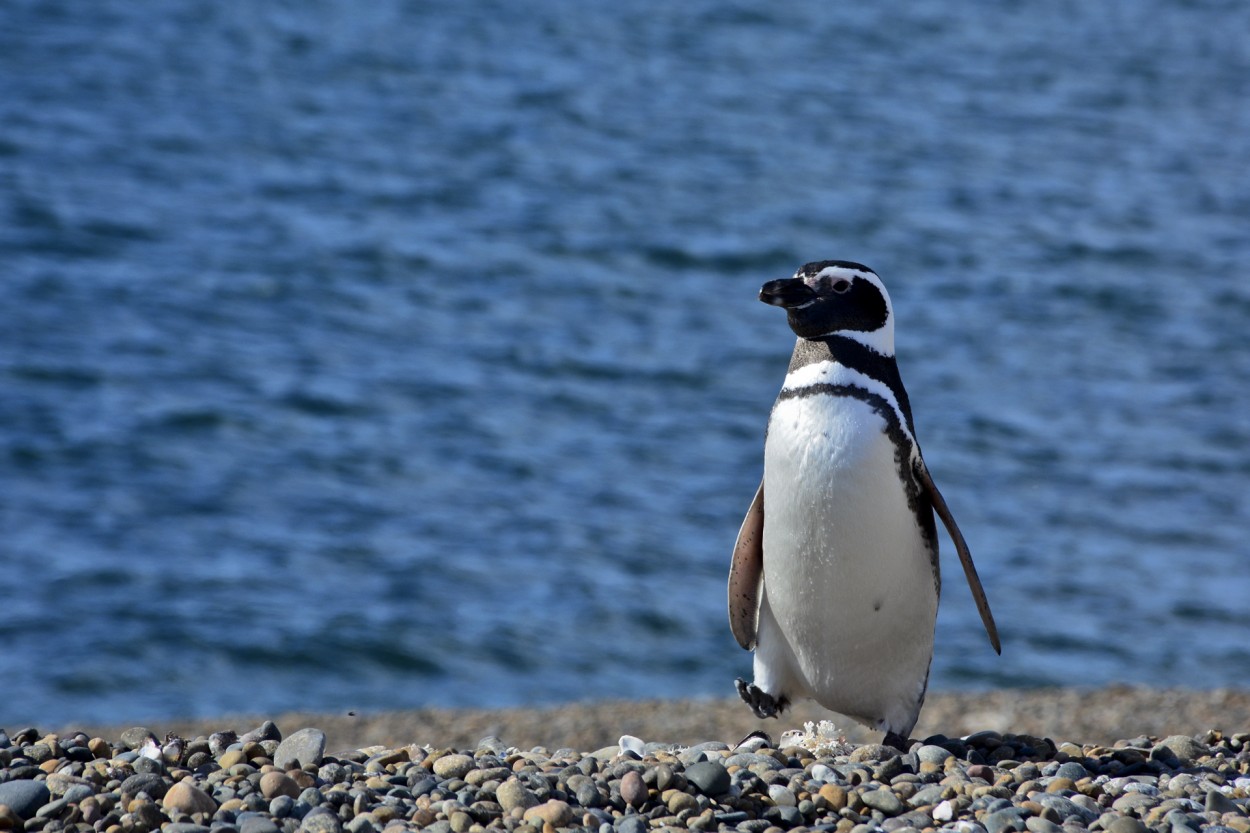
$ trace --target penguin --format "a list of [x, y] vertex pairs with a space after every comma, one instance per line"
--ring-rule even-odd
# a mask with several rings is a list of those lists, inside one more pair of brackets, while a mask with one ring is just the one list
[[754, 651], [752, 683], [737, 679], [737, 691], [758, 718], [776, 717], [797, 699], [808, 699], [884, 733], [884, 743], [904, 751], [926, 695], [941, 584], [935, 512], [942, 520], [954, 544], [992, 647], [1002, 654], [996, 625], [966, 542], [926, 466], [916, 436], [911, 407], [895, 361], [893, 308], [884, 284], [873, 270], [857, 262], [830, 260], [805, 264], [792, 277], [763, 284], [760, 301], [784, 308], [797, 339], [782, 388], [772, 408], [766, 430], [763, 477], [738, 533], [728, 583], [729, 620], [734, 638], [745, 649]]

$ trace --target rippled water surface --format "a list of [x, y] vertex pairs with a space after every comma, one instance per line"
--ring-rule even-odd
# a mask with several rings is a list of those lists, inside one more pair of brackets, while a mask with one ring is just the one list
[[972, 546], [1004, 636], [1002, 658], [989, 649], [950, 548], [932, 685], [941, 688], [1110, 683], [1223, 686], [1250, 682], [1250, 107], [1250, 6], [1228, 2], [817, 4], [404, 2], [198, 3], [13, 1], [0, 6], [0, 601], [0, 725], [275, 711], [526, 704], [601, 697], [728, 696], [750, 662], [728, 634], [723, 588], [732, 541], [761, 472], [763, 428], [793, 341], [780, 313], [755, 301], [759, 285], [813, 259], [846, 258], [873, 264], [893, 290], [901, 366], [928, 461]]

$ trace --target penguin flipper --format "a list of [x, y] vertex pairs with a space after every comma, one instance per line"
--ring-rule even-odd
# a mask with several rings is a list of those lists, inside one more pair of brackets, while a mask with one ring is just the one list
[[731, 630], [736, 640], [744, 649], [751, 650], [756, 646], [760, 587], [762, 577], [763, 557], [762, 543], [764, 522], [763, 485], [762, 481], [741, 525], [734, 549], [728, 585], [728, 605]]
[[985, 593], [966, 542], [953, 517], [946, 503], [923, 462], [916, 466], [920, 485], [928, 496], [935, 511], [942, 520], [955, 546], [969, 586], [985, 629], [992, 645], [997, 653], [1001, 655], [1001, 646], [996, 625]]

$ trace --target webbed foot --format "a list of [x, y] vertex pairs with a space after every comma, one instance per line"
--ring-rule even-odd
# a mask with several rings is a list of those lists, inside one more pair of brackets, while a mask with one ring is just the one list
[[737, 690], [740, 696], [751, 708], [756, 717], [761, 719], [770, 718], [777, 718], [789, 705], [789, 700], [785, 697], [777, 698], [767, 693], [757, 686], [738, 677], [736, 681]]

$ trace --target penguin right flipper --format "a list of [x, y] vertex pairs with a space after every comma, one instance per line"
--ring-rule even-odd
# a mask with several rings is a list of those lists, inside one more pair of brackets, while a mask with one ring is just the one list
[[946, 503], [923, 462], [915, 466], [921, 486], [928, 496], [935, 511], [942, 520], [955, 546], [969, 586], [987, 634], [997, 654], [1001, 654], [1001, 646], [995, 622], [983, 587], [972, 559], [969, 548]]
[[741, 526], [734, 549], [728, 585], [728, 604], [731, 629], [736, 640], [744, 649], [751, 650], [756, 646], [760, 591], [763, 563], [762, 545], [764, 521], [763, 482], [761, 482]]

